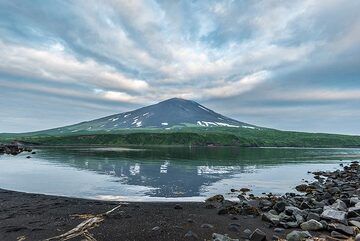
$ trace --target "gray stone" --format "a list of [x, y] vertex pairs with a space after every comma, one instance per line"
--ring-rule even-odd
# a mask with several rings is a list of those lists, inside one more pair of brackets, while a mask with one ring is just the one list
[[359, 197], [354, 197], [350, 198], [350, 204], [355, 206], [357, 203], [360, 203], [360, 201]]
[[348, 239], [349, 237], [340, 233], [336, 231], [332, 231], [331, 233], [331, 237], [339, 239]]
[[278, 203], [277, 201], [273, 207], [273, 209], [277, 211], [279, 213], [283, 212], [284, 210], [285, 212], [285, 208], [287, 205], [287, 203], [283, 201], [279, 201]]
[[352, 220], [348, 222], [350, 223], [350, 224], [360, 229], [360, 221]]
[[226, 235], [219, 234], [217, 233], [213, 233], [212, 236], [212, 240], [215, 241], [239, 241], [239, 239], [233, 239], [229, 237]]
[[276, 233], [283, 233], [285, 230], [282, 228], [275, 228], [274, 231]]
[[307, 231], [293, 231], [289, 233], [286, 237], [287, 240], [290, 241], [302, 241], [307, 238], [311, 238], [313, 236]]
[[267, 212], [274, 215], [278, 215], [278, 212], [276, 210], [272, 209]]
[[160, 227], [158, 226], [156, 226], [152, 228], [152, 231], [159, 231], [160, 229]]
[[331, 205], [332, 209], [333, 209], [341, 211], [347, 211], [347, 206], [342, 200], [338, 199]]
[[214, 226], [210, 224], [203, 224], [199, 227], [207, 229], [211, 229], [215, 227]]
[[193, 232], [191, 230], [187, 232], [184, 236], [186, 239], [193, 240], [198, 240], [199, 239], [197, 234]]
[[251, 236], [252, 232], [250, 229], [246, 229], [243, 231], [243, 235], [245, 238], [249, 238]]
[[312, 212], [310, 212], [307, 216], [307, 221], [312, 220], [312, 219], [318, 221], [320, 221], [320, 215], [316, 213]]
[[353, 227], [347, 226], [343, 224], [335, 223], [331, 223], [333, 224], [329, 224], [328, 227], [332, 230], [339, 232], [346, 235], [352, 236], [354, 235], [354, 231]]
[[308, 231], [313, 231], [323, 229], [323, 225], [319, 222], [313, 219], [310, 220], [305, 222], [304, 222], [300, 225], [301, 229]]
[[229, 224], [228, 229], [229, 231], [236, 232], [240, 232], [240, 225], [236, 224]]
[[261, 199], [259, 202], [259, 206], [260, 208], [267, 207], [271, 207], [272, 206], [272, 202], [268, 200], [264, 199]]
[[355, 238], [355, 241], [360, 241], [360, 234], [357, 234]]
[[280, 222], [285, 222], [292, 221], [293, 219], [293, 217], [291, 216], [286, 215], [285, 212], [283, 212], [279, 214], [279, 218]]
[[265, 241], [266, 239], [266, 234], [262, 231], [260, 229], [256, 229], [250, 236], [250, 241]]
[[328, 228], [328, 224], [325, 220], [321, 220], [320, 223], [322, 224], [324, 229], [327, 229]]
[[297, 222], [288, 222], [286, 223], [287, 227], [294, 228], [295, 228], [299, 227], [299, 223]]
[[347, 224], [346, 223], [346, 212], [342, 211], [340, 211], [332, 209], [325, 209], [321, 215], [321, 219], [322, 218], [330, 220], [334, 220], [339, 222]]
[[267, 213], [263, 213], [262, 218], [263, 221], [270, 222], [276, 225], [280, 222], [280, 219], [278, 215], [274, 215], [268, 212]]

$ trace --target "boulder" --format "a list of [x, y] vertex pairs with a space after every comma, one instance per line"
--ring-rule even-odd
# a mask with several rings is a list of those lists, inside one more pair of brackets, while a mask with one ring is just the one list
[[284, 212], [285, 210], [286, 205], [287, 207], [287, 203], [283, 201], [279, 201], [278, 203], [277, 201], [273, 207], [273, 209], [279, 213]]
[[286, 239], [289, 241], [302, 241], [308, 238], [310, 238], [313, 236], [307, 231], [295, 231], [297, 230], [293, 231], [288, 234], [287, 233]]
[[352, 220], [348, 222], [350, 223], [350, 224], [360, 229], [360, 221]]
[[357, 234], [355, 238], [355, 241], [360, 241], [360, 234]]
[[250, 236], [250, 241], [265, 241], [266, 239], [266, 234], [262, 231], [260, 229], [256, 229]]
[[342, 211], [340, 211], [332, 209], [325, 209], [321, 215], [321, 219], [322, 218], [329, 220], [334, 220], [345, 224], [347, 223], [346, 216], [346, 212]]
[[323, 225], [319, 222], [313, 219], [310, 220], [305, 222], [304, 222], [300, 225], [301, 229], [308, 231], [313, 231], [323, 229]]
[[214, 196], [209, 198], [204, 201], [206, 202], [223, 202], [225, 200], [223, 195], [216, 195]]
[[320, 221], [320, 215], [316, 213], [312, 212], [311, 212], [309, 213], [308, 213], [307, 217], [307, 221], [312, 220], [312, 219], [318, 221]]
[[336, 231], [332, 231], [330, 235], [331, 235], [331, 237], [338, 239], [348, 239], [349, 237], [340, 233]]
[[275, 225], [277, 225], [280, 221], [280, 219], [278, 215], [271, 214], [270, 212], [266, 212], [268, 213], [263, 213], [262, 218], [263, 221], [269, 222]]
[[354, 231], [353, 227], [347, 226], [343, 224], [337, 223], [331, 223], [333, 224], [329, 224], [328, 227], [331, 230], [333, 230], [341, 233], [347, 235], [352, 236], [354, 235]]
[[338, 199], [331, 205], [332, 209], [333, 209], [341, 211], [347, 211], [347, 206], [342, 200]]

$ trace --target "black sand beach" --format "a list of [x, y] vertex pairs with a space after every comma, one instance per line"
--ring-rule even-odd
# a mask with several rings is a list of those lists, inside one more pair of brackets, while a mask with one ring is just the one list
[[[258, 228], [266, 232], [270, 241], [273, 234], [273, 229], [258, 217], [234, 215], [218, 215], [217, 210], [206, 208], [204, 203], [152, 203], [130, 203], [122, 206], [107, 217], [96, 227], [89, 231], [96, 240], [174, 240], [195, 240], [197, 235], [197, 240], [211, 240], [213, 233], [226, 233], [233, 238], [240, 238], [243, 230], [247, 229], [254, 230]], [[0, 189], [0, 241], [17, 240], [43, 240], [66, 232], [80, 224], [88, 214], [94, 215], [103, 213], [115, 207], [120, 203], [51, 196], [10, 191]], [[229, 224], [238, 225], [240, 232], [229, 231]], [[195, 237], [184, 237], [190, 230]], [[72, 240], [83, 240], [82, 236]], [[80, 214], [86, 216], [82, 217], [76, 216]]]

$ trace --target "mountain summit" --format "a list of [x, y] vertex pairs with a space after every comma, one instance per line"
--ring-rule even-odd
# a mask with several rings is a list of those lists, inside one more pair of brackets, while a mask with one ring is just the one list
[[155, 104], [137, 109], [133, 111], [121, 113], [90, 121], [80, 123], [75, 125], [54, 129], [57, 132], [64, 133], [73, 132], [71, 133], [87, 131], [110, 131], [124, 129], [147, 128], [159, 128], [166, 129], [186, 127], [222, 127], [245, 128], [249, 128], [253, 129], [258, 127], [246, 123], [240, 122], [217, 113], [194, 101], [177, 98], [173, 98]]

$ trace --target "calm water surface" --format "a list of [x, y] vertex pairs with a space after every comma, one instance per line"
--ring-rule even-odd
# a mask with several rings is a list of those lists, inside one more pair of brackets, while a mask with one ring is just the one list
[[154, 148], [140, 149], [118, 148], [59, 148], [39, 148], [30, 160], [25, 157], [29, 154], [25, 153], [15, 156], [0, 155], [0, 188], [29, 192], [98, 199], [113, 200], [146, 201], [200, 201], [209, 196], [216, 194], [224, 194], [230, 199], [235, 197], [230, 192], [231, 188], [249, 187], [255, 195], [268, 192], [280, 194], [295, 190], [292, 188], [304, 180], [312, 180], [312, 176], [307, 171], [324, 170], [333, 170], [339, 167], [339, 163], [345, 163], [360, 159], [360, 149], [305, 149], [283, 148]]

